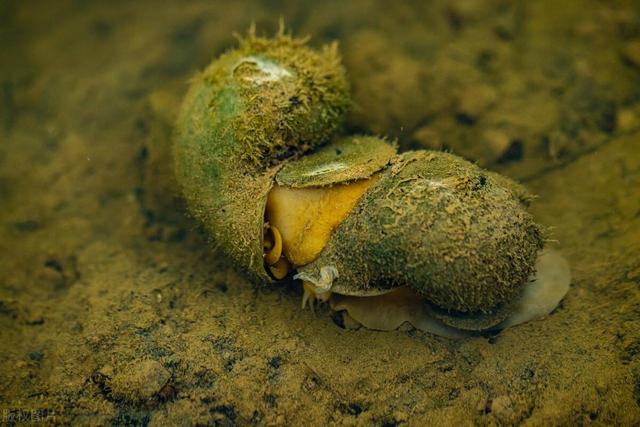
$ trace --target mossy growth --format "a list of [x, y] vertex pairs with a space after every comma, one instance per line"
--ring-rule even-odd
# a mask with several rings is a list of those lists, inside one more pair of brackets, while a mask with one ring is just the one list
[[204, 85], [210, 85], [219, 96], [211, 102], [210, 107], [233, 110], [234, 114], [223, 125], [221, 132], [233, 134], [234, 154], [251, 164], [259, 166], [271, 166], [286, 158], [303, 153], [332, 137], [340, 125], [350, 104], [349, 89], [336, 43], [325, 46], [319, 51], [307, 47], [307, 39], [296, 39], [281, 31], [273, 38], [258, 37], [252, 28], [247, 36], [241, 39], [238, 47], [222, 55], [208, 67], [196, 80], [201, 79]]
[[222, 55], [193, 80], [179, 117], [174, 147], [175, 172], [191, 211], [205, 226], [214, 243], [256, 278], [273, 282], [264, 267], [263, 250], [266, 200], [275, 183], [299, 189], [326, 187], [376, 177], [342, 222], [337, 226], [317, 258], [297, 270], [308, 277], [319, 276], [325, 266], [337, 269], [338, 274], [331, 291], [346, 295], [376, 295], [399, 286], [411, 286], [419, 292], [439, 317], [458, 319], [461, 328], [490, 327], [509, 314], [509, 304], [521, 291], [532, 272], [542, 241], [540, 230], [525, 209], [530, 197], [520, 185], [450, 154], [420, 151], [396, 155], [395, 146], [380, 138], [359, 136], [341, 139], [320, 149], [336, 132], [349, 105], [347, 84], [335, 44], [314, 52], [304, 40], [293, 38], [281, 32], [273, 38], [260, 38], [252, 30], [236, 48]]
[[526, 199], [523, 189], [505, 178], [494, 175], [456, 156], [446, 153], [421, 151], [404, 153], [393, 159], [389, 167], [378, 174], [379, 179], [364, 195], [348, 217], [334, 232], [328, 244], [317, 259], [298, 270], [308, 277], [318, 277], [323, 267], [333, 266], [339, 274], [333, 283], [332, 291], [341, 294], [362, 296], [379, 294], [399, 286], [412, 286], [444, 317], [460, 315], [462, 326], [475, 324], [463, 318], [482, 319], [482, 329], [498, 323], [509, 313], [505, 308], [522, 290], [533, 271], [536, 257], [543, 243], [539, 228], [525, 208], [522, 199]]
[[317, 50], [310, 48], [305, 39], [296, 39], [281, 31], [273, 38], [258, 37], [252, 29], [247, 36], [241, 39], [238, 47], [223, 54], [192, 80], [178, 119], [173, 151], [176, 176], [191, 212], [206, 228], [213, 241], [239, 265], [244, 267], [262, 280], [271, 280], [263, 270], [262, 247], [263, 218], [267, 195], [274, 182], [274, 176], [284, 160], [297, 157], [329, 140], [341, 125], [349, 105], [348, 86], [336, 45], [332, 44]]

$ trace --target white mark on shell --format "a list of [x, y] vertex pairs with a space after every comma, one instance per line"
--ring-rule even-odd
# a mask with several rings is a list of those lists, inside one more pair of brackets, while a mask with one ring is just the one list
[[253, 56], [240, 58], [232, 68], [232, 73], [243, 64], [253, 64], [256, 66], [260, 73], [256, 73], [249, 75], [243, 75], [241, 79], [259, 85], [269, 82], [274, 82], [293, 75], [289, 70], [271, 61]]

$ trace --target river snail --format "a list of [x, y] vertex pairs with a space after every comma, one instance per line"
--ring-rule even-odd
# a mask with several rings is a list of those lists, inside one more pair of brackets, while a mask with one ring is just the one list
[[271, 38], [258, 37], [252, 30], [235, 48], [223, 54], [192, 80], [179, 116], [173, 150], [176, 176], [191, 213], [204, 225], [213, 242], [254, 279], [271, 284], [291, 277], [302, 282], [304, 288], [303, 305], [326, 300], [334, 310], [371, 329], [391, 330], [405, 324], [451, 338], [483, 330], [499, 329], [547, 314], [559, 303], [569, 287], [569, 266], [559, 254], [544, 249], [543, 233], [527, 209], [531, 196], [523, 187], [508, 178], [485, 170], [450, 153], [426, 151], [397, 152], [395, 144], [379, 137], [360, 135], [336, 138], [350, 103], [348, 84], [335, 43], [318, 50], [282, 32]]

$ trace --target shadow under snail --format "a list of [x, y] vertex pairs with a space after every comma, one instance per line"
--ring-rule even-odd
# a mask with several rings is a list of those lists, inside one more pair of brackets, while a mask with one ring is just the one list
[[263, 38], [250, 31], [237, 48], [224, 53], [193, 79], [181, 109], [173, 149], [176, 176], [191, 212], [205, 227], [215, 244], [257, 281], [273, 283], [291, 276], [304, 284], [303, 307], [317, 300], [328, 302], [333, 310], [370, 329], [393, 330], [408, 322], [416, 328], [449, 337], [463, 336], [475, 331], [500, 329], [551, 313], [566, 293], [571, 279], [568, 264], [558, 253], [544, 248], [543, 232], [526, 208], [532, 198], [524, 188], [508, 178], [483, 169], [453, 154], [431, 151], [411, 151], [398, 154], [396, 146], [383, 138], [362, 135], [335, 138], [350, 105], [349, 88], [335, 43], [316, 51], [307, 46], [306, 40], [293, 38], [281, 32], [272, 38]]

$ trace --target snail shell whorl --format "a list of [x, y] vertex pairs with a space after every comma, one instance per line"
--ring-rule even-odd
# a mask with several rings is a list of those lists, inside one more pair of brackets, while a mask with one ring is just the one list
[[237, 263], [262, 280], [271, 280], [263, 268], [262, 236], [265, 203], [276, 172], [285, 159], [294, 158], [329, 139], [341, 124], [349, 105], [348, 85], [335, 45], [326, 46], [320, 51], [314, 51], [305, 45], [305, 40], [295, 39], [283, 34], [268, 39], [249, 34], [237, 48], [224, 54], [193, 79], [179, 116], [173, 154], [176, 176], [191, 212], [204, 224], [213, 241]]
[[405, 285], [413, 287], [429, 302], [446, 314], [452, 312], [475, 315], [496, 314], [497, 318], [488, 320], [485, 326], [498, 323], [509, 313], [501, 309], [515, 298], [522, 290], [533, 270], [536, 257], [542, 246], [541, 232], [523, 205], [526, 195], [521, 187], [509, 180], [486, 171], [456, 156], [443, 152], [406, 152], [395, 158], [373, 186], [367, 191], [351, 214], [335, 231], [320, 257], [310, 264], [301, 268], [300, 272], [313, 276], [324, 266], [332, 265], [340, 272], [333, 285], [332, 291], [348, 295], [375, 295], [387, 289]]

